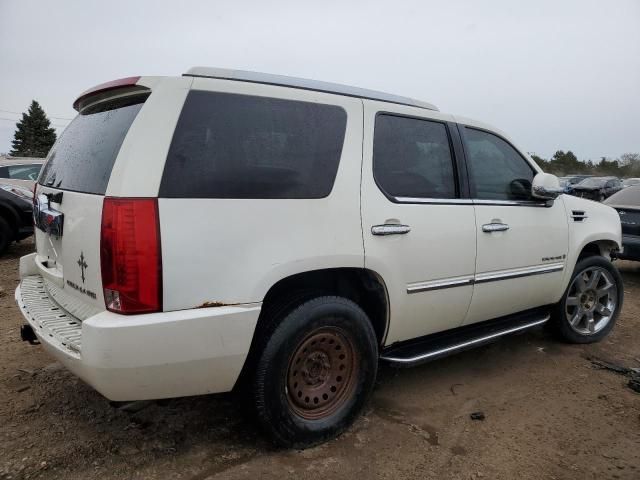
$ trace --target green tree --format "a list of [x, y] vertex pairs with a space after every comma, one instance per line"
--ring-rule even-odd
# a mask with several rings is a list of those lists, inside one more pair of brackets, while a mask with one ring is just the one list
[[45, 157], [55, 142], [56, 140], [56, 133], [44, 111], [37, 101], [33, 100], [27, 113], [22, 113], [22, 119], [18, 122], [12, 143], [12, 150], [9, 155], [24, 157]]
[[549, 170], [549, 161], [546, 160], [539, 156], [535, 154], [531, 153], [530, 155], [531, 157], [538, 165], [543, 171], [548, 172]]
[[614, 159], [609, 161], [606, 157], [602, 157], [600, 162], [595, 167], [597, 174], [604, 176], [623, 176], [620, 167], [619, 161]]

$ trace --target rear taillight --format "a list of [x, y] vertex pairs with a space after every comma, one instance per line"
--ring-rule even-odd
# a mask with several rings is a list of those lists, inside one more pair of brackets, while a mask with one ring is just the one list
[[144, 313], [162, 311], [162, 274], [158, 208], [157, 199], [106, 198], [104, 201], [102, 216], [101, 235], [101, 263], [102, 279], [106, 308], [113, 312], [124, 314]]

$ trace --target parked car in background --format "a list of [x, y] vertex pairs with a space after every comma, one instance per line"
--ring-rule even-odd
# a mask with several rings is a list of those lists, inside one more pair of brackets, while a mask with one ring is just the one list
[[624, 179], [622, 182], [623, 188], [624, 188], [635, 185], [640, 185], [640, 178], [627, 178], [629, 179]]
[[572, 194], [574, 185], [578, 184], [585, 179], [591, 177], [591, 175], [570, 175], [568, 176], [562, 177], [559, 179], [563, 188], [564, 193]]
[[620, 217], [622, 232], [623, 251], [617, 255], [619, 258], [624, 259], [640, 261], [640, 185], [632, 185], [614, 194], [603, 202], [616, 209]]
[[19, 241], [33, 234], [33, 219], [32, 215], [33, 195], [33, 185], [28, 189], [24, 185], [16, 184], [16, 181], [7, 181], [0, 179], [0, 255], [4, 253], [10, 244], [15, 241]]
[[2, 157], [0, 160], [0, 179], [6, 179], [23, 181], [25, 185], [33, 185], [37, 179], [45, 159], [40, 158], [16, 157]]
[[264, 430], [280, 445], [303, 448], [334, 437], [354, 422], [375, 385], [379, 360], [398, 366], [412, 366], [548, 322], [569, 343], [591, 343], [603, 339], [613, 328], [624, 298], [622, 278], [609, 259], [621, 246], [620, 222], [615, 209], [561, 193], [557, 177], [545, 173], [503, 133], [483, 123], [440, 112], [434, 105], [403, 97], [346, 86], [267, 74], [197, 67], [180, 77], [133, 77], [103, 84], [84, 93], [73, 104], [79, 113], [58, 139], [38, 181], [35, 198], [36, 252], [21, 258], [16, 300], [27, 322], [22, 331], [24, 340], [35, 339], [69, 369], [111, 400], [138, 400], [235, 391], [246, 396]]
[[579, 183], [573, 186], [572, 194], [576, 196], [602, 202], [605, 199], [622, 189], [622, 182], [616, 177], [591, 177], [583, 180]]

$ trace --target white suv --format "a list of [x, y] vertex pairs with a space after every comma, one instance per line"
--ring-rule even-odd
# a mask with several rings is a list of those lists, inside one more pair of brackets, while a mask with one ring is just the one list
[[40, 343], [63, 364], [110, 400], [141, 400], [239, 390], [250, 397], [260, 422], [279, 445], [308, 446], [338, 434], [355, 418], [373, 388], [379, 359], [397, 365], [413, 365], [548, 322], [568, 341], [584, 343], [600, 340], [612, 329], [623, 301], [623, 281], [609, 259], [621, 248], [621, 222], [612, 207], [561, 194], [557, 179], [545, 173], [501, 132], [477, 122], [441, 113], [432, 105], [379, 92], [279, 76], [196, 67], [178, 78], [136, 77], [110, 82], [85, 92], [73, 104], [79, 113], [51, 151], [35, 191], [36, 252], [22, 258], [16, 299], [28, 323], [22, 329], [23, 338]]

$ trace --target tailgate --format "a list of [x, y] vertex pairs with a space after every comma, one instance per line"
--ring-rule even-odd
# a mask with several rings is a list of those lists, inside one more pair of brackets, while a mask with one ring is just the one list
[[47, 211], [61, 215], [62, 235], [55, 231], [45, 231], [41, 225], [35, 229], [36, 249], [37, 253], [36, 264], [45, 281], [45, 285], [50, 293], [63, 308], [78, 318], [83, 319], [104, 309], [104, 300], [102, 292], [100, 270], [100, 231], [103, 196], [67, 191], [58, 191], [38, 185], [37, 190], [38, 201], [35, 211], [40, 213], [44, 224]]
[[37, 254], [36, 263], [51, 296], [67, 311], [82, 320], [93, 314], [105, 309], [100, 267], [101, 218], [105, 193], [117, 155], [130, 127], [141, 109], [148, 95], [137, 93], [130, 95], [117, 95], [112, 98], [101, 97], [99, 101], [83, 108], [63, 133], [52, 149], [36, 186], [34, 205], [35, 233]]

